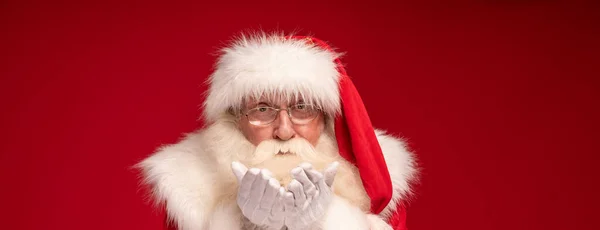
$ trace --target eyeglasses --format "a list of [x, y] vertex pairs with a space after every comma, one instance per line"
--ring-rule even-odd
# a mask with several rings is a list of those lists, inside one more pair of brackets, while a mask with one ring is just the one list
[[296, 105], [283, 109], [279, 108], [275, 108], [268, 106], [261, 106], [248, 110], [245, 114], [251, 124], [259, 126], [269, 125], [277, 118], [280, 111], [285, 110], [290, 118], [293, 124], [299, 125], [303, 125], [307, 124], [313, 120], [317, 117], [321, 110], [317, 107], [313, 105], [307, 104], [296, 104]]

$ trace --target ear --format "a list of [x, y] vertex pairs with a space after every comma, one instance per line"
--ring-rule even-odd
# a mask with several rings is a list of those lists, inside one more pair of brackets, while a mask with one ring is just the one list
[[227, 113], [235, 117], [238, 117], [240, 113], [236, 111], [233, 107], [229, 107], [227, 110]]
[[231, 107], [227, 109], [227, 115], [229, 115], [231, 119], [231, 121], [233, 121], [238, 129], [241, 128], [240, 125], [240, 124], [242, 117], [243, 116], [241, 111], [236, 109], [232, 107]]

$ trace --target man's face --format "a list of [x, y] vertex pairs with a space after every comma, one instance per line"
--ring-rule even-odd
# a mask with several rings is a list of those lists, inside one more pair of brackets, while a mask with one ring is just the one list
[[[244, 104], [240, 121], [239, 126], [243, 134], [252, 144], [257, 145], [263, 141], [271, 139], [276, 139], [285, 141], [293, 138], [300, 137], [305, 139], [315, 146], [317, 143], [325, 125], [323, 113], [315, 108], [301, 101], [294, 101], [290, 104], [284, 100], [266, 100], [262, 99], [248, 99]], [[287, 108], [291, 109], [292, 118], [288, 113]], [[272, 109], [283, 109], [278, 112]], [[266, 122], [258, 122], [260, 121], [268, 121]], [[273, 120], [268, 118], [275, 118]]]

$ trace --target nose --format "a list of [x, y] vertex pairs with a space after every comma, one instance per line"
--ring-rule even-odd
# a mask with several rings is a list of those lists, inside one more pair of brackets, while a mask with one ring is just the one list
[[296, 135], [291, 119], [288, 114], [287, 111], [283, 110], [279, 111], [279, 115], [277, 120], [274, 122], [276, 126], [275, 125], [274, 134], [274, 138], [282, 140], [288, 140], [295, 137]]

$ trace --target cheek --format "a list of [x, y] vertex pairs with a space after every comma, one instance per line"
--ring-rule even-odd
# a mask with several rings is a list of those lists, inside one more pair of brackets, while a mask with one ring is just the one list
[[300, 129], [296, 130], [297, 134], [302, 137], [308, 140], [311, 144], [316, 145], [318, 141], [322, 131], [324, 127], [324, 123], [323, 125], [322, 122], [316, 122], [314, 123], [306, 126], [302, 126]]
[[242, 126], [242, 131], [244, 135], [252, 144], [257, 145], [261, 142], [265, 140], [272, 139], [273, 130], [272, 129], [268, 127], [264, 127], [258, 128], [259, 127]]

